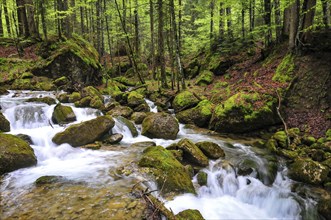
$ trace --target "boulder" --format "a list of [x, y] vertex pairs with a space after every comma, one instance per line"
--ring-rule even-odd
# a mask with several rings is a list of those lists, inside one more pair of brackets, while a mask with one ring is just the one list
[[103, 138], [102, 142], [106, 144], [116, 144], [120, 142], [123, 138], [123, 135], [118, 133], [114, 134], [107, 136], [104, 138]]
[[200, 171], [199, 173], [198, 171], [197, 178], [198, 183], [200, 186], [204, 186], [207, 185], [208, 174], [202, 171]]
[[13, 135], [7, 134], [0, 134], [0, 159], [1, 157], [0, 164], [0, 175], [9, 172], [22, 168], [32, 166], [37, 164], [37, 160], [33, 150], [27, 142]]
[[144, 150], [142, 157], [139, 162], [139, 167], [148, 167], [147, 172], [152, 173], [155, 177], [157, 184], [160, 190], [162, 187], [162, 194], [167, 194], [172, 192], [177, 193], [196, 193], [194, 188], [190, 177], [187, 171], [181, 163], [177, 161], [173, 155], [168, 151], [161, 146], [156, 146], [154, 147], [149, 147]]
[[130, 107], [124, 106], [117, 106], [115, 107], [111, 110], [106, 113], [108, 115], [110, 115], [114, 117], [117, 116], [122, 116], [126, 118], [130, 118], [131, 114], [132, 116], [133, 111]]
[[137, 142], [132, 144], [131, 147], [148, 148], [146, 147], [156, 146], [156, 143], [151, 141], [146, 141], [144, 142]]
[[143, 112], [134, 112], [131, 116], [131, 120], [134, 121], [135, 124], [142, 124], [143, 120], [147, 117], [147, 113]]
[[35, 185], [39, 186], [48, 184], [52, 184], [65, 181], [66, 179], [62, 176], [43, 176], [39, 177], [35, 182]]
[[92, 99], [92, 98], [88, 96], [86, 97], [85, 97], [81, 99], [80, 100], [75, 102], [74, 105], [75, 103], [75, 107], [89, 107]]
[[0, 133], [1, 131], [4, 132], [9, 132], [10, 130], [10, 123], [2, 113], [1, 111], [0, 114]]
[[202, 141], [204, 142], [200, 142], [196, 143], [196, 145], [208, 158], [213, 159], [217, 159], [223, 157], [225, 157], [225, 154], [223, 150], [218, 144], [212, 142], [206, 141]]
[[292, 179], [306, 183], [310, 184], [317, 185], [321, 184], [327, 180], [327, 177], [329, 172], [329, 168], [321, 164], [310, 159], [300, 159], [302, 158], [295, 160], [294, 163], [289, 166], [289, 175]]
[[323, 198], [319, 201], [318, 202], [317, 208], [319, 213], [320, 214], [326, 219], [330, 219], [331, 213], [331, 198], [329, 197], [327, 198]]
[[146, 102], [143, 95], [135, 91], [133, 91], [129, 93], [127, 97], [127, 102], [129, 107], [134, 108], [142, 104], [146, 103]]
[[30, 145], [34, 144], [30, 136], [25, 134], [16, 134], [18, 135], [14, 135], [25, 141]]
[[259, 93], [253, 93], [241, 92], [232, 96], [223, 103], [216, 106], [209, 124], [209, 129], [214, 130], [218, 132], [231, 133], [242, 133], [264, 128], [279, 123], [279, 118], [276, 113], [274, 105], [275, 101], [272, 97], [261, 96]]
[[94, 119], [77, 124], [71, 125], [64, 131], [56, 134], [52, 139], [53, 143], [60, 144], [67, 143], [74, 147], [85, 145], [91, 143], [98, 140], [110, 131], [110, 129], [114, 127], [115, 123], [111, 116], [101, 116]]
[[134, 123], [127, 119], [121, 116], [115, 116], [117, 117], [113, 117], [117, 120], [122, 123], [127, 127], [128, 127], [131, 133], [132, 137], [136, 137], [138, 136], [138, 132], [134, 124]]
[[198, 77], [195, 83], [195, 85], [202, 86], [210, 85], [213, 81], [214, 80], [214, 76], [213, 72], [209, 71], [210, 70], [205, 70], [201, 72]]
[[43, 97], [41, 98], [30, 98], [26, 101], [29, 102], [36, 102], [45, 103], [49, 105], [51, 105], [56, 104], [56, 103], [55, 99], [54, 99], [50, 97]]
[[212, 110], [213, 106], [211, 102], [207, 100], [202, 100], [196, 107], [185, 110], [177, 113], [176, 116], [180, 123], [187, 124], [194, 124], [198, 126], [199, 127], [204, 127], [208, 126], [208, 124], [212, 115]]
[[175, 216], [177, 220], [204, 220], [204, 219], [199, 210], [187, 209], [189, 210], [185, 210], [180, 212]]
[[146, 117], [143, 121], [142, 126], [142, 135], [144, 135], [150, 138], [155, 138], [172, 139], [176, 139], [177, 135], [179, 131], [179, 126], [178, 122], [174, 117], [169, 114], [165, 113], [154, 113], [156, 114], [151, 114]]
[[60, 77], [54, 80], [53, 83], [55, 85], [58, 87], [63, 86], [69, 83], [69, 81], [67, 77], [65, 76], [61, 76], [63, 77]]
[[68, 101], [71, 103], [74, 103], [80, 100], [81, 98], [81, 94], [78, 92], [73, 92], [73, 93], [69, 95]]
[[172, 103], [172, 107], [174, 108], [175, 112], [177, 112], [185, 110], [189, 108], [195, 107], [199, 102], [199, 101], [194, 95], [194, 94], [188, 91], [184, 91], [180, 93], [174, 98], [174, 99]]
[[59, 104], [57, 104], [54, 109], [52, 116], [52, 119], [53, 123], [58, 124], [66, 124], [71, 122], [76, 121], [76, 116], [71, 107], [70, 106], [66, 106]]
[[177, 144], [171, 145], [168, 147], [166, 148], [170, 150], [175, 150], [179, 149], [183, 151], [183, 161], [194, 165], [201, 166], [203, 167], [208, 166], [209, 162], [208, 159], [198, 147], [198, 146], [188, 139], [181, 139]]

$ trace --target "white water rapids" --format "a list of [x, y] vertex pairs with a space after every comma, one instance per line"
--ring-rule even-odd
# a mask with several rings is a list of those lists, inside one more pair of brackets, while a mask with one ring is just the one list
[[[55, 105], [23, 102], [27, 99], [32, 97], [49, 96], [55, 98], [53, 93], [45, 92], [35, 92], [25, 91], [21, 92], [11, 91], [11, 93], [0, 97], [0, 102], [3, 114], [10, 121], [11, 127], [10, 134], [25, 134], [30, 136], [34, 144], [32, 146], [39, 162], [36, 166], [17, 170], [4, 176], [2, 181], [1, 188], [2, 205], [16, 192], [23, 193], [31, 188], [36, 179], [42, 176], [61, 176], [73, 181], [82, 181], [92, 185], [111, 184], [114, 180], [109, 174], [109, 170], [114, 169], [122, 165], [126, 155], [125, 151], [100, 150], [96, 151], [78, 148], [72, 148], [69, 144], [56, 145], [51, 140], [55, 134], [64, 130], [65, 128], [54, 124], [50, 127], [52, 113]], [[275, 182], [271, 186], [267, 186], [253, 176], [236, 176], [232, 169], [225, 169], [218, 165], [223, 161], [211, 161], [209, 167], [202, 170], [208, 174], [208, 185], [197, 188], [197, 195], [186, 194], [175, 197], [172, 201], [166, 201], [165, 205], [175, 213], [188, 209], [198, 209], [205, 219], [301, 219], [301, 209], [290, 189], [292, 183], [283, 172], [278, 172]], [[253, 159], [260, 160], [250, 149], [250, 147], [239, 144], [233, 149], [227, 148], [222, 140], [187, 130], [181, 125], [177, 141], [182, 138], [188, 138], [194, 141], [208, 140], [218, 143], [226, 152], [239, 158], [243, 155], [252, 154]], [[122, 133], [124, 137], [121, 143], [128, 148], [130, 144], [143, 141], [153, 141], [157, 144], [165, 147], [174, 142], [173, 140], [150, 139], [141, 135], [133, 138], [128, 129], [117, 121], [113, 133]], [[99, 111], [88, 108], [75, 108], [72, 104], [68, 104], [72, 107], [77, 119], [76, 123], [92, 119], [101, 114]], [[154, 104], [149, 100], [148, 104], [156, 111]], [[197, 185], [196, 176], [192, 181]], [[19, 194], [16, 198], [19, 204]]]

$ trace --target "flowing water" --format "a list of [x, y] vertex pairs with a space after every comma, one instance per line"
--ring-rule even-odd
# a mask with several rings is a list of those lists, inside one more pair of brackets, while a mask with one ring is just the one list
[[[0, 219], [136, 219], [142, 217], [144, 210], [130, 192], [136, 183], [145, 178], [136, 172], [125, 175], [118, 175], [118, 171], [128, 166], [134, 166], [144, 148], [130, 147], [133, 142], [152, 141], [158, 145], [165, 146], [172, 144], [174, 140], [150, 139], [141, 135], [133, 137], [127, 127], [117, 121], [112, 133], [121, 133], [124, 137], [120, 145], [102, 148], [97, 151], [79, 148], [72, 148], [69, 144], [56, 145], [51, 140], [56, 133], [63, 131], [65, 127], [52, 124], [51, 117], [55, 105], [25, 102], [27, 98], [47, 96], [55, 97], [52, 92], [11, 91], [9, 95], [0, 96], [2, 111], [11, 124], [11, 134], [25, 134], [31, 137], [38, 162], [36, 166], [17, 170], [3, 176], [1, 182]], [[280, 168], [273, 184], [268, 186], [262, 183], [254, 172], [249, 176], [237, 176], [233, 169], [225, 166], [228, 162], [235, 163], [245, 158], [253, 160], [260, 166], [259, 173], [268, 172], [263, 170], [268, 161], [254, 151], [251, 147], [238, 143], [232, 145], [228, 144], [221, 138], [204, 134], [200, 134], [181, 125], [177, 141], [182, 138], [188, 138], [195, 142], [203, 140], [208, 140], [218, 143], [226, 153], [226, 160], [210, 161], [210, 166], [202, 170], [208, 174], [208, 182], [206, 186], [199, 187], [195, 176], [192, 180], [197, 187], [197, 195], [187, 194], [181, 195], [170, 201], [165, 201], [165, 205], [175, 213], [188, 209], [198, 209], [206, 219], [302, 219], [303, 204], [311, 207], [315, 202], [301, 201], [297, 195], [291, 192], [291, 181], [286, 176], [286, 168]], [[90, 108], [76, 108], [69, 103], [77, 117], [76, 123], [92, 119], [102, 114], [98, 111]], [[41, 176], [61, 176], [65, 181], [43, 186], [36, 186], [34, 182]], [[152, 102], [148, 101], [152, 111], [156, 112], [156, 108]], [[141, 128], [137, 126], [139, 133]]]

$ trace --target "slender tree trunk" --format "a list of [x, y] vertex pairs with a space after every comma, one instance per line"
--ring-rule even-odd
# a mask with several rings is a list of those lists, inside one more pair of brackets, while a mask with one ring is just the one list
[[267, 27], [266, 33], [265, 36], [265, 43], [266, 47], [270, 46], [272, 39], [271, 21], [271, 0], [264, 0], [264, 22]]
[[171, 89], [174, 90], [175, 84], [175, 62], [174, 49], [173, 45], [174, 45], [173, 23], [173, 18], [171, 14], [172, 13], [168, 13], [170, 14], [169, 19], [169, 25], [166, 25], [171, 27], [167, 30], [167, 32], [166, 37], [168, 49], [169, 57], [170, 57], [171, 75]]
[[159, 14], [158, 23], [158, 63], [160, 67], [161, 73], [161, 83], [163, 88], [168, 88], [168, 84], [167, 83], [165, 66], [164, 43], [164, 35], [163, 33], [164, 29], [163, 10], [163, 0], [159, 0], [157, 1], [158, 5], [158, 16]]
[[[89, 18], [88, 14], [89, 12], [88, 8], [85, 7], [84, 11], [85, 9], [85, 13], [86, 27], [86, 31], [85, 31], [88, 35], [89, 33], [90, 27]], [[84, 1], [86, 6], [86, 3], [87, 5], [86, 1], [87, 0]]]
[[72, 13], [70, 17], [71, 23], [70, 29], [71, 28], [70, 32], [73, 33], [75, 32], [76, 25], [77, 21], [76, 21], [77, 19], [75, 6], [76, 4], [75, 5], [75, 0], [70, 0], [70, 8], [72, 9]]
[[39, 38], [39, 34], [35, 21], [35, 8], [32, 0], [25, 0], [25, 6], [27, 13], [27, 17], [28, 25], [30, 36], [32, 36], [34, 38]]
[[45, 19], [46, 13], [45, 0], [40, 0], [39, 5], [41, 16], [42, 28], [45, 41], [49, 40], [48, 39], [47, 30], [46, 17]]
[[134, 11], [134, 18], [135, 34], [135, 50], [137, 55], [139, 55], [140, 46], [139, 37], [139, 29], [138, 14], [138, 6], [136, 1], [136, 7]]
[[24, 24], [24, 17], [23, 19], [25, 10], [24, 3], [24, 1], [22, 0], [16, 0], [17, 11], [17, 15], [18, 29], [19, 30], [18, 35], [19, 37], [23, 37], [25, 33]]
[[323, 17], [323, 22], [326, 29], [329, 29], [330, 25], [330, 11], [329, 4], [328, 0], [320, 0], [322, 1]]
[[231, 11], [231, 7], [227, 7], [226, 9], [227, 21], [227, 28], [228, 36], [229, 38], [233, 38], [232, 24]]
[[255, 0], [250, 0], [249, 11], [250, 27], [249, 31], [250, 30], [251, 33], [254, 29], [255, 25]]
[[[63, 22], [63, 26], [65, 29], [65, 36], [69, 38], [72, 36], [72, 27], [73, 21], [70, 20], [71, 16], [70, 16], [67, 14], [63, 20], [64, 24]], [[68, 0], [63, 0], [63, 11], [69, 12], [67, 11], [69, 11], [69, 7]]]
[[224, 4], [221, 0], [220, 4], [219, 15], [219, 41], [222, 42], [225, 38], [225, 32], [224, 19], [225, 13]]
[[179, 47], [179, 51], [181, 51], [182, 43], [182, 0], [178, 0], [179, 5], [178, 20], [178, 39]]
[[210, 40], [212, 40], [214, 35], [214, 12], [215, 0], [211, 0], [210, 5]]
[[57, 15], [56, 13], [57, 26], [57, 30], [59, 39], [62, 39], [62, 29], [61, 25], [62, 23], [62, 19], [60, 18], [62, 14], [61, 12], [62, 10], [62, 1], [60, 0], [56, 0], [56, 4], [55, 4]]
[[151, 55], [152, 67], [152, 71], [153, 79], [156, 80], [156, 72], [155, 65], [156, 67], [155, 56], [155, 50], [154, 33], [154, 8], [153, 1], [151, 0], [149, 0], [150, 11], [149, 16], [150, 14], [150, 24], [151, 42]]
[[126, 13], [127, 12], [126, 9], [126, 1], [124, 0], [122, 0], [123, 13], [122, 17], [123, 16], [122, 18], [123, 24], [126, 30], [127, 30], [126, 21], [127, 18]]
[[3, 37], [4, 35], [2, 21], [2, 6], [0, 3], [0, 37]]
[[283, 23], [282, 34], [282, 38], [284, 39], [289, 37], [290, 22], [291, 14], [290, 16], [291, 10], [290, 6], [289, 6], [284, 9]]
[[99, 58], [100, 59], [102, 51], [101, 50], [101, 16], [100, 11], [101, 9], [100, 0], [98, 0], [95, 2], [96, 16], [96, 32], [97, 30], [96, 38], [97, 36], [96, 43], [97, 47], [96, 47], [99, 54], [100, 55]]
[[279, 43], [281, 42], [282, 34], [281, 18], [280, 5], [280, 0], [274, 0], [275, 12], [275, 16], [276, 32], [276, 42]]
[[104, 9], [106, 13], [105, 14], [106, 27], [107, 35], [107, 39], [109, 51], [110, 58], [112, 66], [113, 67], [114, 67], [114, 63], [112, 49], [112, 41], [110, 32], [109, 23], [109, 16], [107, 12], [106, 1], [107, 0], [104, 0]]
[[81, 28], [81, 33], [83, 36], [85, 32], [84, 25], [84, 7], [80, 6], [80, 22], [81, 26], [80, 24]]
[[296, 40], [298, 31], [299, 23], [299, 10], [300, 4], [299, 6], [300, 0], [297, 0], [291, 4], [290, 9], [290, 17], [289, 36], [289, 50], [293, 50], [296, 49]]
[[10, 22], [8, 8], [7, 4], [7, 0], [3, 0], [4, 13], [6, 26], [7, 34], [9, 38], [12, 35], [10, 27]]
[[312, 39], [311, 32], [311, 27], [313, 24], [315, 12], [316, 0], [304, 0], [302, 11], [303, 13], [303, 23], [301, 28], [301, 32], [302, 34], [300, 38], [302, 43], [311, 43]]
[[245, 39], [245, 9], [243, 4], [242, 6], [241, 15], [241, 19], [242, 33], [242, 38]]

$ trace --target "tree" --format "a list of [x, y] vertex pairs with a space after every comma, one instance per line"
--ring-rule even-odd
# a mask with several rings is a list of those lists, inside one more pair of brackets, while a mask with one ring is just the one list
[[301, 33], [302, 33], [300, 37], [301, 42], [305, 44], [306, 43], [310, 43], [312, 39], [311, 32], [311, 28], [313, 24], [315, 13], [316, 0], [304, 0], [302, 10], [303, 18], [302, 23]]
[[231, 7], [226, 7], [227, 22], [227, 26], [228, 36], [229, 38], [233, 38], [232, 24], [231, 11]]
[[0, 4], [0, 37], [3, 37], [4, 35], [3, 31], [2, 16], [2, 7]]
[[222, 42], [224, 40], [225, 36], [225, 30], [224, 21], [225, 23], [224, 19], [225, 13], [224, 5], [223, 1], [221, 1], [219, 7], [219, 41]]
[[289, 20], [289, 41], [288, 46], [289, 44], [289, 49], [292, 50], [296, 49], [297, 36], [298, 32], [299, 24], [299, 14], [300, 0], [296, 0], [290, 5]]
[[153, 78], [155, 81], [156, 77], [156, 72], [155, 67], [156, 63], [155, 58], [155, 50], [154, 33], [154, 5], [152, 0], [149, 0], [149, 4], [150, 12], [149, 10], [150, 22], [150, 27], [151, 45], [151, 58], [152, 72]]
[[282, 36], [282, 31], [281, 18], [280, 1], [281, 0], [274, 0], [275, 13], [275, 17], [276, 33], [276, 41], [278, 44], [281, 40]]
[[39, 34], [35, 21], [35, 9], [34, 4], [32, 0], [25, 0], [25, 8], [27, 12], [27, 20], [28, 24], [29, 36], [33, 37], [34, 38], [39, 38]]
[[48, 38], [47, 31], [46, 16], [46, 13], [45, 0], [40, 0], [39, 4], [39, 8], [41, 16], [42, 27], [44, 38], [47, 42]]
[[268, 47], [271, 43], [272, 39], [271, 22], [271, 0], [264, 0], [264, 20], [266, 27], [265, 41], [265, 45]]
[[164, 28], [163, 4], [163, 0], [159, 0], [157, 1], [158, 9], [158, 16], [159, 14], [158, 21], [158, 66], [160, 67], [161, 75], [161, 84], [163, 88], [168, 88], [167, 80], [166, 76], [165, 65], [165, 60], [164, 41], [164, 33], [163, 35]]
[[325, 26], [326, 29], [328, 29], [330, 25], [330, 13], [329, 4], [328, 0], [320, 0], [322, 1], [323, 17], [323, 22]]
[[4, 10], [5, 22], [6, 26], [7, 34], [10, 38], [11, 35], [11, 33], [10, 24], [9, 15], [7, 3], [7, 0], [3, 0], [3, 6]]

